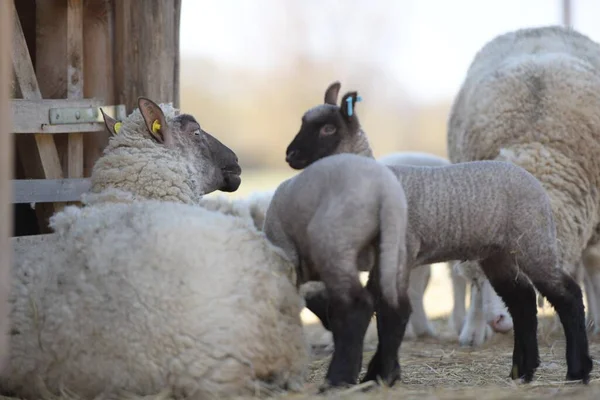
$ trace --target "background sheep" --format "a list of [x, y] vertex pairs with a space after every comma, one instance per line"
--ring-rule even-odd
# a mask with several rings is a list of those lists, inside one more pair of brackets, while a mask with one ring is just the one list
[[588, 317], [595, 322], [594, 333], [600, 333], [600, 258], [584, 256], [596, 252], [595, 248], [600, 242], [600, 237], [597, 233], [600, 220], [600, 164], [597, 157], [600, 147], [600, 46], [589, 38], [573, 30], [560, 27], [541, 27], [518, 30], [498, 36], [486, 44], [476, 55], [452, 107], [448, 123], [448, 149], [451, 162], [491, 159], [507, 161], [521, 166], [538, 178], [550, 197], [556, 222], [561, 267], [575, 278], [583, 260], [589, 281], [585, 284], [589, 308]]
[[[361, 126], [355, 110], [351, 119], [343, 119], [341, 111], [346, 112], [348, 95], [358, 96], [355, 91], [346, 95], [338, 108], [337, 101], [341, 84], [334, 81], [325, 91], [324, 104], [313, 107], [303, 115], [301, 128], [286, 150], [286, 160], [293, 169], [300, 169], [317, 158], [333, 154], [346, 153], [360, 154], [372, 158], [373, 154], [366, 135]], [[492, 333], [491, 326], [497, 331], [506, 332], [512, 329], [512, 320], [502, 301], [489, 285], [479, 285], [484, 275], [479, 268], [464, 268], [459, 274], [455, 268], [451, 268], [450, 272], [453, 286], [454, 304], [451, 321], [459, 336], [459, 343], [466, 345], [481, 345]], [[411, 271], [411, 303], [414, 302], [415, 315], [410, 317], [416, 335], [435, 335], [434, 331], [425, 314], [422, 299], [431, 267], [427, 265]], [[380, 159], [388, 165], [448, 165], [449, 161], [436, 156], [420, 153], [401, 153]], [[465, 286], [461, 274], [471, 281], [471, 305], [467, 320], [463, 323], [465, 315]], [[490, 300], [484, 303], [483, 296]]]
[[[370, 159], [352, 154], [341, 154], [316, 161], [296, 176], [281, 183], [275, 191], [265, 218], [264, 231], [269, 240], [284, 251], [296, 267], [299, 284], [311, 281], [322, 281], [327, 289], [328, 300], [321, 316], [326, 316], [322, 320], [331, 327], [335, 345], [333, 356], [326, 377], [326, 384], [336, 386], [356, 383], [361, 366], [364, 336], [375, 308], [379, 338], [378, 351], [371, 360], [363, 381], [374, 380], [379, 377], [388, 385], [392, 385], [400, 376], [398, 353], [411, 308], [407, 293], [409, 276], [404, 264], [406, 251], [405, 242], [407, 211], [402, 186], [388, 168]], [[358, 275], [359, 270], [369, 270], [376, 259], [378, 263], [373, 269], [367, 288], [363, 288]]]
[[[260, 388], [300, 389], [308, 356], [299, 315], [303, 304], [294, 287], [294, 270], [281, 252], [248, 222], [198, 207], [194, 190], [204, 194], [217, 186], [233, 190], [234, 182], [216, 168], [204, 169], [218, 179], [206, 179], [197, 173], [200, 165], [208, 166], [215, 155], [178, 145], [176, 139], [197, 129], [187, 116], [161, 117], [161, 107], [144, 103], [142, 114], [134, 113], [125, 120], [104, 157], [113, 159], [123, 167], [120, 175], [109, 161], [94, 169], [96, 178], [103, 177], [96, 187], [98, 192], [83, 196], [84, 208], [68, 207], [50, 220], [55, 233], [41, 237], [12, 239], [15, 250], [11, 302], [12, 337], [9, 365], [0, 376], [0, 388], [4, 393], [35, 398], [65, 387], [84, 397], [91, 398], [103, 392], [129, 391], [140, 394], [153, 394], [166, 387], [176, 395], [202, 399], [209, 395], [226, 396], [238, 393], [253, 394]], [[130, 143], [120, 136], [125, 128], [142, 115], [149, 121], [158, 116], [163, 144], [153, 149], [149, 132], [131, 131]], [[160, 190], [147, 190], [143, 185], [151, 172], [139, 164], [149, 165], [153, 171], [162, 166], [166, 171], [157, 172]], [[209, 148], [226, 156], [234, 152], [213, 142]], [[21, 251], [30, 239], [36, 239], [36, 251]], [[150, 163], [161, 149], [168, 155], [156, 157], [157, 166]], [[114, 145], [116, 139], [124, 147], [128, 143], [138, 152]], [[176, 202], [143, 199], [163, 196]], [[174, 192], [166, 182], [171, 175], [174, 180]], [[119, 179], [125, 170], [133, 173], [126, 179]], [[154, 124], [138, 126], [150, 132]], [[239, 177], [234, 168], [230, 178]], [[224, 265], [228, 268], [215, 269], [214, 265]]]
[[[480, 161], [437, 167], [390, 166], [404, 187], [409, 209], [409, 221], [407, 229], [407, 266], [411, 269], [423, 264], [451, 260], [477, 260], [496, 291], [507, 305], [514, 322], [515, 338], [511, 378], [530, 382], [539, 363], [539, 355], [537, 343], [537, 312], [534, 285], [552, 304], [560, 317], [566, 339], [567, 379], [588, 382], [592, 364], [589, 354], [582, 293], [575, 280], [558, 267], [555, 229], [550, 201], [544, 189], [536, 178], [523, 169], [510, 163], [491, 161]], [[321, 127], [338, 123], [356, 124], [356, 114], [349, 115], [344, 107], [323, 116]], [[328, 156], [296, 153], [304, 167]], [[344, 97], [356, 102], [356, 93], [349, 93]], [[328, 134], [336, 130], [327, 127]], [[320, 301], [326, 302], [326, 293]], [[317, 310], [327, 307], [320, 304]], [[322, 312], [319, 319], [326, 319]], [[436, 196], [427, 195], [434, 192]]]

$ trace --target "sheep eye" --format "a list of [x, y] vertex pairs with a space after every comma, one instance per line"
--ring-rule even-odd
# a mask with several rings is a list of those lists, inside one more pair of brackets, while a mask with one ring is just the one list
[[321, 132], [322, 135], [331, 135], [335, 133], [336, 132], [336, 128], [335, 126], [331, 124], [327, 124], [322, 127], [320, 132]]

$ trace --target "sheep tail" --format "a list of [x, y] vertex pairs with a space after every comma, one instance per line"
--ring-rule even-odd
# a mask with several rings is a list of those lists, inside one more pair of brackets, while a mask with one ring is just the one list
[[400, 291], [406, 292], [407, 288], [405, 283], [404, 274], [409, 273], [406, 270], [406, 231], [407, 213], [405, 196], [401, 186], [396, 180], [395, 185], [388, 186], [383, 196], [380, 211], [380, 232], [379, 255], [379, 273], [381, 293], [384, 300], [394, 308], [398, 306]]

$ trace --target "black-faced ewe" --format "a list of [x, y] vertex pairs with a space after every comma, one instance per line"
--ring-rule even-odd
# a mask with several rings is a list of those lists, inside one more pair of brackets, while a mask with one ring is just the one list
[[[357, 92], [349, 92], [343, 98], [338, 108], [336, 104], [341, 84], [336, 81], [329, 85], [325, 92], [324, 103], [316, 106], [305, 112], [302, 118], [302, 124], [299, 131], [286, 150], [286, 160], [293, 169], [300, 169], [319, 158], [333, 154], [352, 153], [374, 158], [367, 136], [361, 126], [355, 108], [350, 115], [348, 107], [354, 107], [358, 96]], [[459, 344], [478, 346], [493, 334], [492, 330], [499, 332], [506, 332], [512, 329], [512, 321], [500, 298], [489, 284], [485, 285], [485, 277], [478, 266], [469, 268], [472, 263], [465, 263], [449, 269], [453, 286], [454, 304], [451, 321], [459, 336]], [[433, 332], [422, 306], [423, 280], [431, 266], [425, 265], [411, 271], [411, 300], [414, 312], [409, 323], [417, 336], [431, 335]], [[427, 165], [431, 166], [448, 165], [449, 161], [432, 155], [417, 153], [399, 154], [381, 158], [386, 165]], [[460, 275], [464, 275], [471, 284], [471, 306], [465, 320], [464, 304], [465, 300], [464, 280]], [[308, 291], [309, 298], [315, 296]]]
[[[454, 260], [477, 260], [492, 286], [507, 306], [513, 320], [514, 330], [513, 365], [509, 376], [530, 382], [539, 363], [539, 354], [537, 340], [537, 309], [534, 285], [553, 306], [560, 317], [566, 338], [567, 379], [588, 381], [592, 365], [589, 355], [582, 292], [574, 279], [563, 271], [557, 248], [555, 228], [550, 200], [540, 182], [526, 170], [513, 164], [495, 161], [478, 161], [439, 167], [388, 166], [398, 178], [404, 189], [409, 211], [406, 242], [407, 248], [407, 268], [414, 268], [424, 264]], [[330, 106], [318, 110], [326, 116], [317, 118], [305, 116], [301, 131], [308, 140], [294, 139], [295, 146], [288, 154], [288, 160], [295, 166], [304, 168], [317, 160], [326, 159], [336, 148], [335, 143], [345, 143], [345, 136], [359, 125], [355, 111], [350, 117], [344, 107]], [[321, 307], [313, 307], [321, 320], [328, 319]], [[343, 105], [348, 97], [356, 98], [356, 92], [344, 95]]]
[[510, 162], [523, 167], [539, 179], [550, 197], [556, 223], [559, 247], [560, 267], [573, 276], [582, 275], [581, 264], [586, 268], [586, 293], [589, 307], [588, 316], [595, 334], [600, 334], [600, 258], [596, 256], [600, 246], [600, 89], [600, 45], [574, 30], [555, 26], [524, 29], [500, 35], [490, 41], [475, 56], [452, 106], [448, 122], [448, 153], [452, 162], [492, 159]]
[[[329, 300], [329, 322], [334, 338], [334, 353], [326, 377], [327, 384], [337, 386], [356, 383], [361, 367], [364, 336], [375, 308], [377, 312], [378, 336], [379, 340], [377, 353], [371, 361], [365, 380], [373, 380], [380, 375], [390, 386], [399, 376], [398, 351], [410, 313], [410, 304], [407, 293], [409, 275], [405, 265], [405, 233], [407, 212], [402, 186], [389, 169], [373, 160], [350, 154], [343, 154], [323, 159], [314, 163], [296, 176], [281, 183], [275, 191], [265, 217], [264, 232], [270, 241], [285, 252], [297, 268], [297, 285], [310, 281], [323, 281]], [[367, 289], [360, 284], [359, 271], [372, 268]]]
[[87, 195], [84, 207], [69, 206], [50, 219], [54, 232], [25, 252], [20, 245], [31, 238], [14, 238], [15, 254], [10, 294], [11, 316], [11, 347], [7, 365], [0, 373], [0, 393], [23, 398], [57, 397], [63, 389], [77, 398], [114, 398], [118, 393], [127, 392], [139, 397], [155, 395], [187, 399], [230, 398], [239, 395], [253, 396], [265, 390], [302, 390], [309, 356], [300, 315], [303, 303], [294, 285], [295, 270], [284, 254], [254, 227], [251, 218], [238, 218], [199, 207], [201, 195], [218, 189], [234, 190], [240, 175], [234, 152], [199, 131], [199, 125], [188, 116], [180, 115], [169, 105], [141, 102], [141, 114], [137, 110], [125, 119], [95, 167], [92, 179], [97, 192]]

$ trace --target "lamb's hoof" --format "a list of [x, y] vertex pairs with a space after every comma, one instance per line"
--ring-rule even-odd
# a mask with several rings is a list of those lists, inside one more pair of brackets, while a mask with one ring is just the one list
[[522, 375], [521, 373], [523, 368], [520, 369], [517, 364], [513, 364], [509, 377], [513, 380], [520, 380], [522, 384], [523, 383], [529, 383], [533, 380], [534, 370], [525, 371]]
[[468, 324], [464, 326], [462, 331], [459, 337], [459, 344], [464, 347], [468, 346], [475, 347], [480, 346], [488, 340], [493, 336], [493, 331], [489, 325], [486, 323], [483, 325], [477, 326], [473, 326]]
[[589, 384], [590, 374], [593, 368], [593, 362], [589, 356], [585, 357], [581, 367], [579, 371], [568, 371], [566, 376], [566, 380], [572, 381], [581, 380], [585, 384]]
[[325, 381], [324, 383], [319, 386], [318, 393], [321, 394], [338, 390], [349, 388], [353, 386], [352, 384], [345, 382], [341, 382], [333, 383], [329, 381]]
[[369, 365], [368, 371], [360, 382], [361, 384], [370, 381], [374, 381], [378, 384], [380, 379], [386, 386], [391, 387], [401, 378], [400, 365], [396, 360], [393, 365], [389, 371], [383, 371], [382, 373], [382, 368], [375, 367], [371, 365]]

